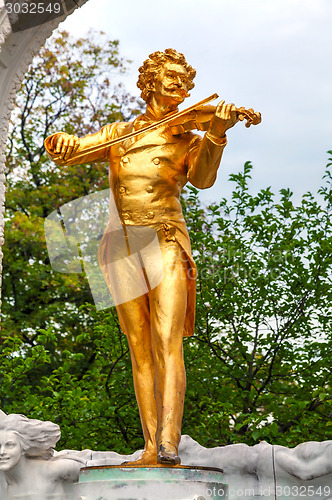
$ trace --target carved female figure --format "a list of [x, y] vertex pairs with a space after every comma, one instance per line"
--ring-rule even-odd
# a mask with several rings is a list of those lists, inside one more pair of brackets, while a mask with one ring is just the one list
[[6, 491], [1, 495], [1, 499], [12, 500], [16, 499], [33, 500], [48, 500], [55, 499], [66, 500], [66, 486], [77, 480], [79, 471], [82, 464], [78, 461], [60, 457], [55, 459], [53, 448], [60, 437], [60, 427], [52, 422], [30, 419], [22, 415], [10, 414], [0, 419], [0, 475], [2, 475], [2, 482]]

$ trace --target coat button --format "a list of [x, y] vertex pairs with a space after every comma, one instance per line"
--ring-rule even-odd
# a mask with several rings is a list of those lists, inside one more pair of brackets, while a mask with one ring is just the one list
[[155, 165], [159, 165], [160, 163], [160, 159], [159, 158], [155, 158], [152, 160]]
[[147, 212], [145, 216], [147, 219], [150, 219], [154, 218], [155, 214], [152, 212]]
[[147, 193], [151, 193], [155, 190], [154, 189], [151, 185], [146, 188]]
[[123, 157], [122, 160], [123, 163], [125, 164], [129, 163], [129, 158], [127, 157]]
[[119, 192], [122, 194], [126, 193], [126, 188], [123, 186], [122, 185], [119, 189]]
[[124, 220], [130, 220], [131, 218], [130, 214], [128, 213], [123, 213], [122, 216]]

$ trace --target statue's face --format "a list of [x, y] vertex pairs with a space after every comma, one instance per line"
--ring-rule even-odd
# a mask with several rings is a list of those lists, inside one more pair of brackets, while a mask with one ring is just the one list
[[18, 464], [22, 456], [22, 449], [21, 445], [17, 436], [14, 432], [10, 431], [6, 431], [2, 430], [0, 433], [0, 470], [5, 472], [10, 470]]
[[169, 62], [166, 62], [157, 75], [155, 82], [155, 88], [154, 92], [156, 100], [165, 100], [172, 104], [177, 105], [183, 102], [188, 92], [188, 78], [186, 69], [182, 65]]

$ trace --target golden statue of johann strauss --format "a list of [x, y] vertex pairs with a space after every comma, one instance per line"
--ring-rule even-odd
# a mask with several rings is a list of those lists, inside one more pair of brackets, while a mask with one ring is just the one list
[[[174, 114], [194, 86], [195, 71], [186, 61], [183, 55], [172, 49], [150, 55], [141, 68], [137, 85], [146, 104], [146, 111], [132, 122], [107, 124], [97, 133], [81, 138], [63, 133], [54, 134], [45, 140], [47, 152], [57, 165], [70, 165], [109, 160], [109, 180], [124, 232], [135, 226], [154, 228], [158, 237], [163, 265], [163, 278], [159, 285], [139, 297], [116, 306], [121, 326], [128, 340], [132, 361], [134, 384], [145, 441], [145, 447], [141, 457], [132, 464], [155, 464], [174, 465], [179, 464], [178, 447], [180, 439], [186, 381], [183, 353], [182, 337], [192, 335], [194, 330], [196, 268], [191, 253], [190, 241], [183, 216], [179, 198], [182, 189], [188, 181], [196, 187], [202, 189], [211, 187], [215, 181], [222, 154], [227, 142], [225, 132], [243, 118], [244, 108], [236, 109], [234, 105], [221, 102], [212, 112], [203, 137], [190, 131], [175, 130], [167, 124], [158, 125], [151, 131], [146, 131], [109, 145], [110, 141], [132, 133]], [[107, 254], [112, 244], [111, 233], [105, 233], [99, 251], [99, 262], [107, 261]], [[107, 286], [112, 290], [112, 278], [104, 271]]]

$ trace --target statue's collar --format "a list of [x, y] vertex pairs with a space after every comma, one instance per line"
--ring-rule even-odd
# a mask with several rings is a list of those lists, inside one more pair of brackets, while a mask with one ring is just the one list
[[166, 114], [161, 117], [157, 118], [155, 114], [153, 109], [149, 103], [147, 103], [146, 110], [144, 114], [142, 116], [148, 121], [158, 121], [169, 116], [170, 115], [176, 112], [178, 112], [178, 109], [176, 109]]

